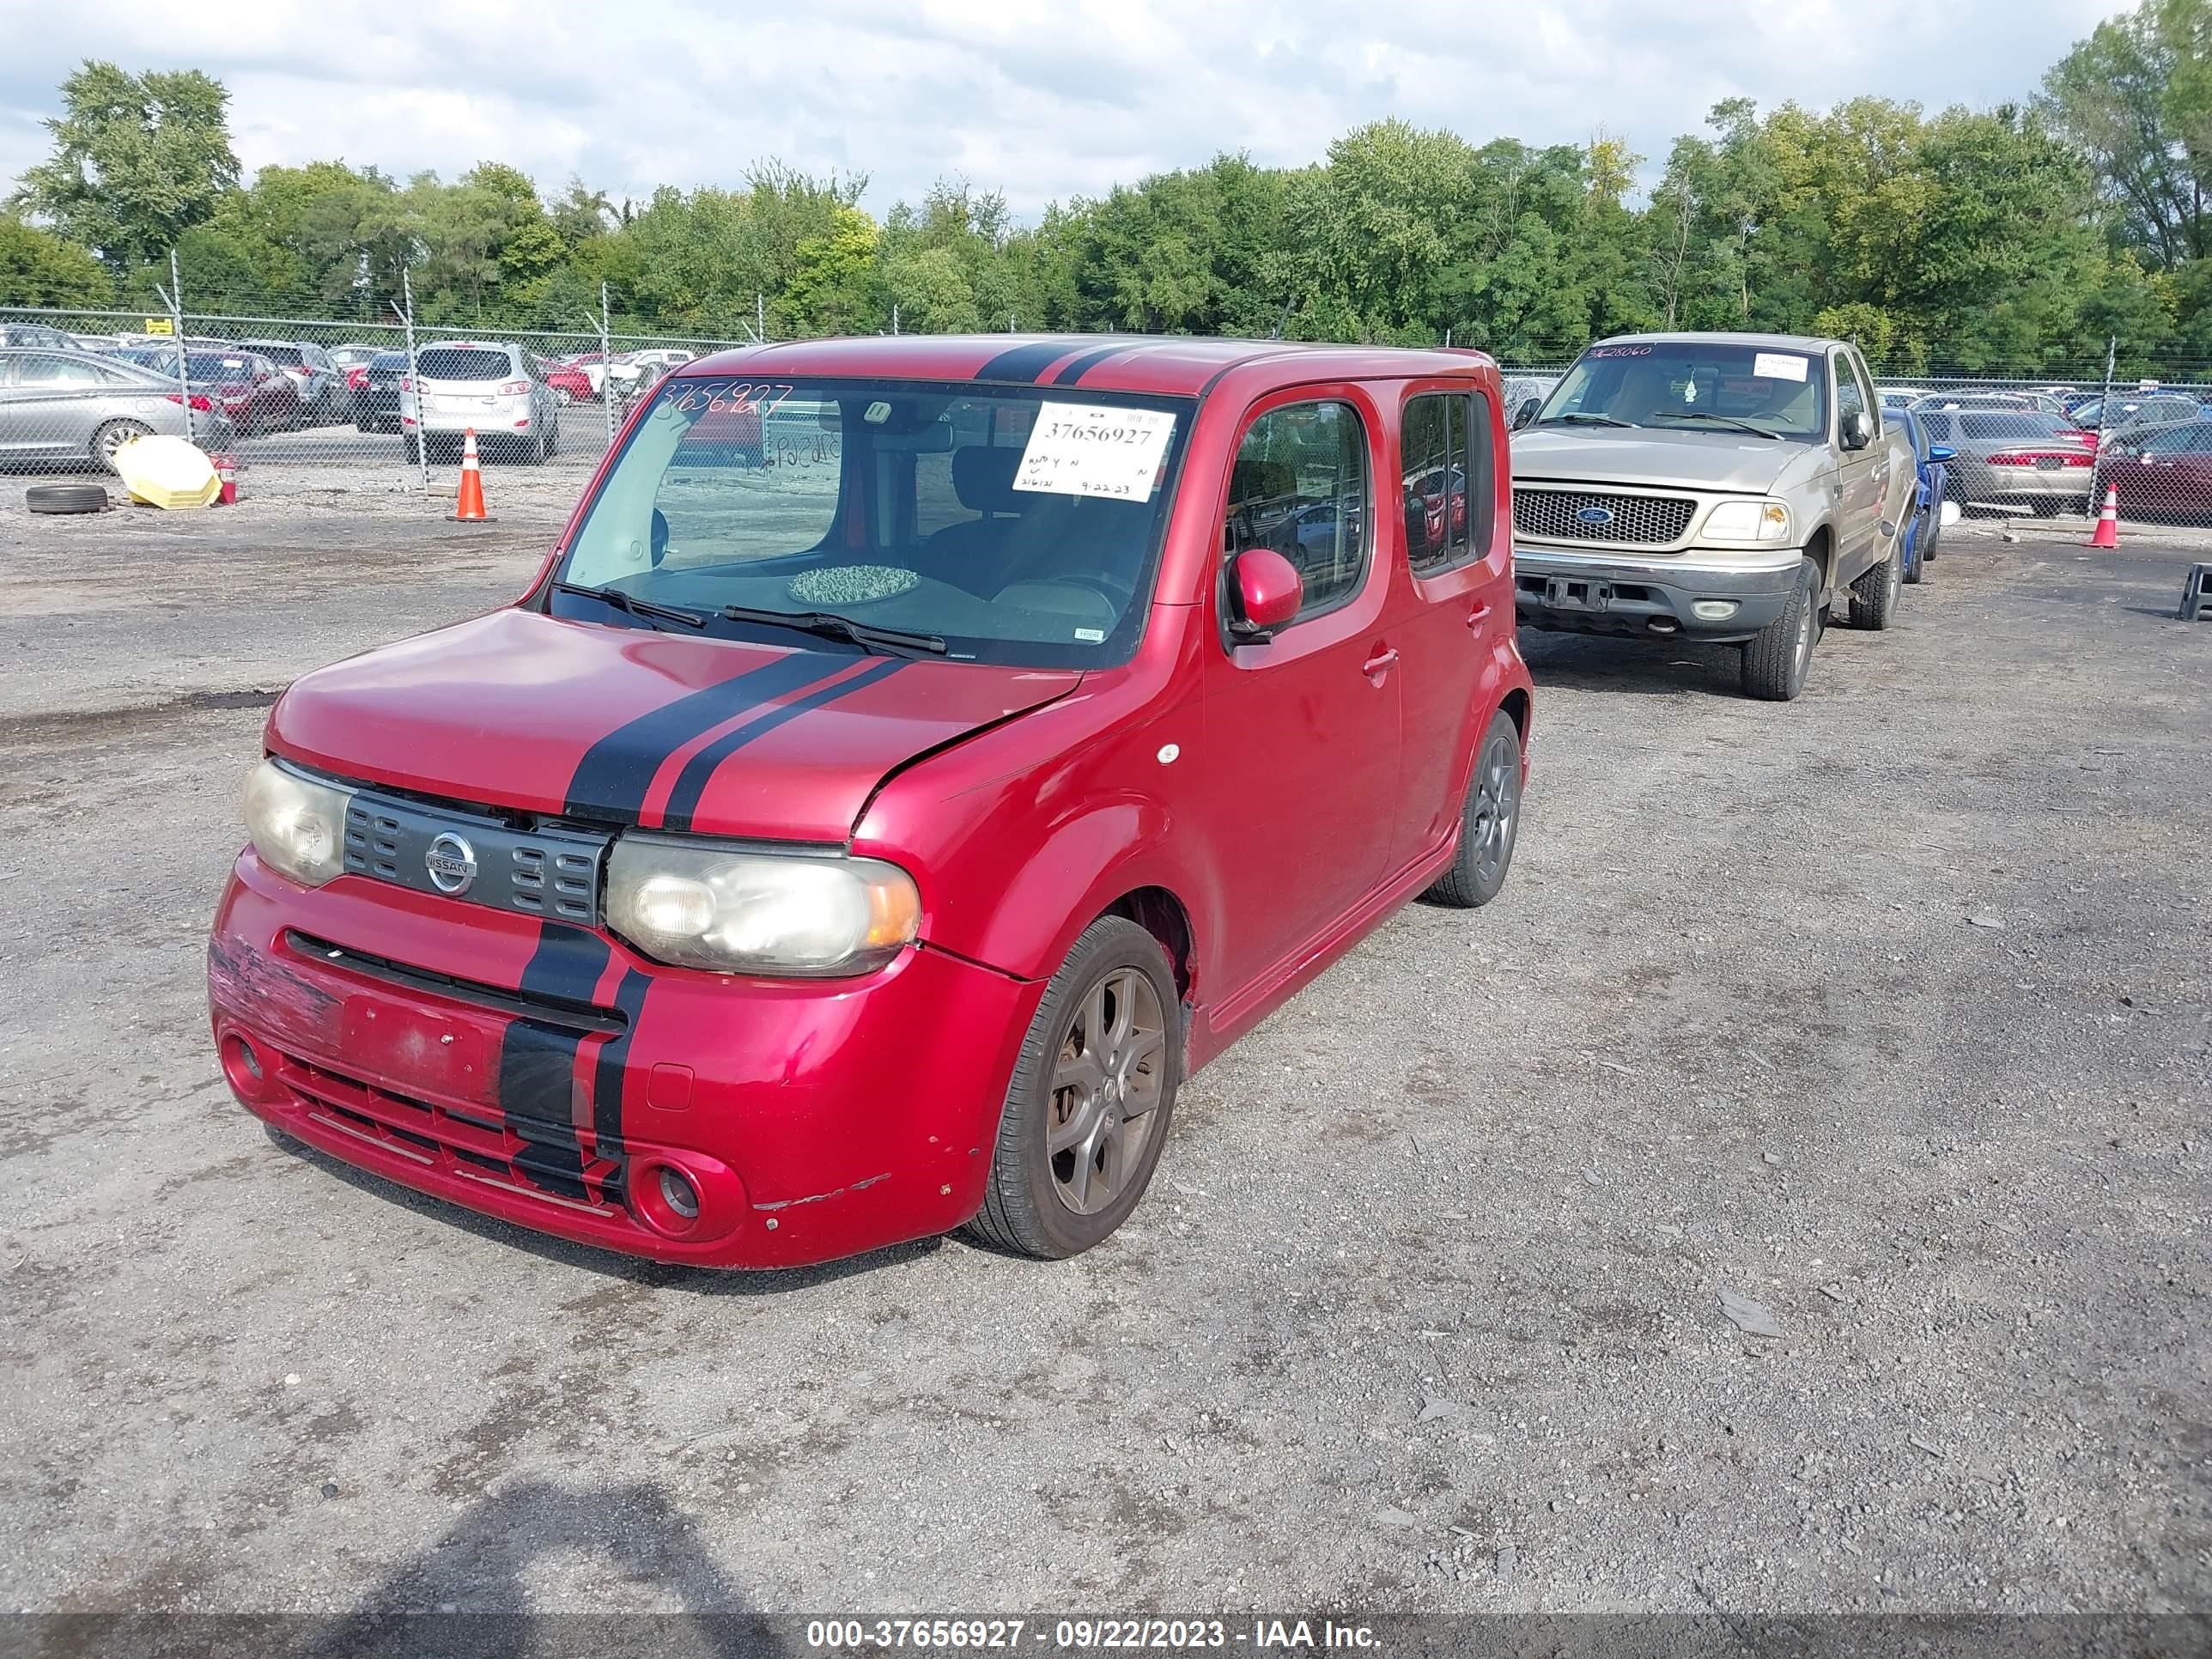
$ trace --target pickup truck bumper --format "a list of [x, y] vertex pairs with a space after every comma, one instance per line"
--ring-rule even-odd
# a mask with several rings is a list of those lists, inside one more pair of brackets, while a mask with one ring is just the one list
[[1722, 553], [1694, 550], [1661, 558], [1516, 545], [1514, 555], [1516, 618], [1522, 625], [1545, 630], [1636, 637], [1689, 636], [1716, 644], [1747, 641], [1782, 614], [1796, 588], [1802, 555], [1797, 548]]

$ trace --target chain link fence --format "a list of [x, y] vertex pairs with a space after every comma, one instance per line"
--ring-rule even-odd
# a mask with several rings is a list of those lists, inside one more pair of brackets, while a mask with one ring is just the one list
[[[758, 337], [720, 338], [617, 331], [603, 308], [565, 330], [437, 325], [411, 319], [412, 296], [404, 292], [375, 322], [198, 310], [172, 284], [155, 309], [88, 311], [0, 308], [0, 469], [18, 476], [99, 475], [118, 444], [142, 432], [173, 433], [232, 461], [249, 494], [358, 489], [451, 494], [465, 430], [475, 429], [485, 465], [536, 468], [548, 483], [580, 488], [633, 402], [684, 362]], [[1944, 448], [1945, 495], [1955, 513], [1972, 517], [2090, 515], [2112, 495], [2123, 520], [2212, 526], [2212, 358], [2148, 357], [2115, 339], [2103, 353], [2045, 365], [2037, 376], [2000, 375], [1936, 361], [1908, 375], [1877, 376], [1876, 389], [1888, 411], [1911, 410], [1922, 449]], [[1549, 362], [1505, 366], [1509, 410], [1546, 397], [1574, 355], [1565, 351]]]

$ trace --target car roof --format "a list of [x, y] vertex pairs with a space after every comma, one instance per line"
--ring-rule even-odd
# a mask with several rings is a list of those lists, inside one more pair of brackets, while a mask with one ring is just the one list
[[773, 374], [780, 378], [860, 378], [1044, 386], [1176, 396], [1197, 396], [1231, 369], [1264, 363], [1288, 384], [1308, 380], [1441, 375], [1495, 365], [1486, 354], [1464, 349], [1364, 347], [1184, 336], [1073, 334], [1060, 335], [883, 336], [776, 343], [714, 353], [680, 366], [673, 378], [689, 379], [725, 374]]
[[1805, 351], [1819, 351], [1845, 343], [1832, 337], [1754, 332], [1676, 331], [1615, 335], [1591, 343], [1595, 345], [1625, 343], [1705, 343], [1738, 345], [1775, 346]]

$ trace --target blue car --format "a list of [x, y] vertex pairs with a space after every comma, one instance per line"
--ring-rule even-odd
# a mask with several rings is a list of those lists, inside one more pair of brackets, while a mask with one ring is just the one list
[[1947, 477], [1946, 464], [1955, 453], [1950, 446], [1932, 442], [1926, 422], [1910, 410], [1895, 412], [1895, 418], [1902, 422], [1911, 443], [1916, 462], [1915, 501], [1903, 533], [1904, 581], [1917, 585], [1925, 579], [1926, 567], [1936, 559], [1942, 531], [1942, 508], [1945, 497]]

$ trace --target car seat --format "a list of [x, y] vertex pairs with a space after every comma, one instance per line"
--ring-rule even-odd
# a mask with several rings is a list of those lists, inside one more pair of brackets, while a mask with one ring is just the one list
[[971, 445], [955, 449], [951, 457], [951, 483], [961, 506], [979, 516], [945, 526], [926, 538], [923, 564], [927, 574], [984, 598], [1004, 587], [1010, 574], [1008, 545], [1025, 503], [1012, 487], [1024, 451], [1017, 447]]

